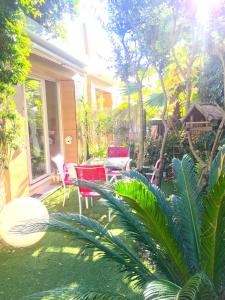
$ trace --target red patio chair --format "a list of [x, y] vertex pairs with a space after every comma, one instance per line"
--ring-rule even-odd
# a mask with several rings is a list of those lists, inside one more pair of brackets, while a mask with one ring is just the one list
[[[79, 180], [84, 180], [92, 182], [106, 182], [106, 171], [104, 166], [100, 165], [81, 165], [79, 166], [75, 166], [76, 173], [78, 181]], [[87, 209], [88, 207], [88, 198], [91, 198], [91, 202], [93, 205], [93, 198], [100, 198], [100, 195], [96, 192], [88, 188], [80, 186], [78, 186], [79, 207], [79, 213], [82, 214], [82, 207], [81, 198], [85, 198], [86, 204]]]
[[[108, 149], [108, 158], [129, 158], [129, 148], [127, 147], [113, 146], [109, 146]], [[111, 177], [110, 182], [111, 182], [117, 179], [117, 177], [122, 177], [122, 173], [123, 169], [120, 168], [115, 166], [109, 167], [107, 167], [107, 173], [108, 177]], [[125, 166], [125, 168], [127, 171], [129, 162], [127, 162]]]
[[64, 191], [64, 195], [63, 206], [65, 205], [66, 195], [66, 189], [68, 186], [69, 190], [69, 194], [68, 197], [69, 199], [71, 188], [71, 186], [74, 185], [73, 178], [70, 178], [70, 173], [69, 173], [67, 164], [64, 161], [64, 159], [62, 155], [61, 154], [57, 154], [56, 156], [52, 158], [52, 161], [56, 164], [58, 171], [59, 174], [62, 182]]
[[109, 147], [108, 148], [108, 157], [112, 158], [113, 157], [129, 157], [129, 148], [127, 147], [111, 146]]

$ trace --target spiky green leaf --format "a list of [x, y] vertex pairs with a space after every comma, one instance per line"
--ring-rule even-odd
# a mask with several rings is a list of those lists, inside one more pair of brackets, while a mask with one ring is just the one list
[[212, 284], [208, 278], [204, 273], [197, 273], [191, 277], [182, 288], [178, 293], [178, 294], [175, 299], [178, 300], [216, 300], [217, 296], [215, 292]]
[[120, 88], [120, 93], [122, 96], [126, 96], [131, 95], [137, 93], [137, 88], [136, 83], [132, 82], [130, 82], [128, 86], [129, 87], [125, 86], [124, 86]]
[[159, 280], [157, 281], [153, 281], [148, 284], [145, 289], [144, 294], [144, 299], [147, 300], [175, 300], [178, 293], [180, 289], [180, 287], [176, 285], [169, 281], [163, 280]]
[[218, 289], [221, 287], [222, 281], [224, 279], [225, 267], [225, 174], [222, 174], [219, 179], [214, 185], [208, 192], [204, 200], [204, 211], [202, 227], [201, 259], [201, 263], [202, 267]]
[[154, 94], [153, 94], [149, 96], [149, 95], [144, 97], [145, 106], [146, 105], [147, 105], [151, 107], [163, 107], [165, 102], [164, 95], [163, 93], [156, 93]]
[[111, 234], [110, 230], [106, 229], [103, 225], [98, 222], [87, 217], [76, 214], [65, 214], [61, 213], [59, 214], [55, 214], [51, 216], [57, 221], [68, 222], [74, 226], [81, 225], [85, 231], [89, 233], [93, 233], [96, 238], [112, 249], [118, 252], [118, 254], [122, 256], [128, 262], [130, 262], [130, 268], [133, 264], [133, 269], [141, 277], [146, 280], [149, 278], [155, 278], [138, 257], [138, 253], [134, 253], [134, 249], [130, 249], [124, 241], [118, 237]]
[[[138, 256], [134, 254], [122, 240], [117, 237], [112, 236], [110, 232], [107, 230], [99, 223], [95, 225], [96, 221], [90, 220], [90, 224], [87, 226], [87, 219], [84, 220], [83, 224], [83, 229], [70, 223], [74, 221], [66, 214], [63, 222], [63, 214], [60, 214], [57, 220], [57, 214], [50, 218], [49, 224], [45, 222], [35, 223], [31, 223], [24, 226], [24, 225], [18, 229], [21, 232], [26, 233], [42, 231], [48, 226], [48, 230], [53, 231], [61, 232], [70, 236], [74, 239], [78, 239], [84, 241], [87, 248], [97, 250], [98, 255], [109, 260], [113, 260], [119, 264], [124, 274], [130, 281], [134, 281], [137, 286], [142, 286], [148, 281], [155, 278], [155, 277], [145, 266], [138, 258]], [[82, 223], [82, 217], [78, 223]], [[96, 227], [90, 230], [90, 226]], [[76, 216], [80, 217], [79, 215]]]
[[151, 237], [155, 240], [159, 247], [167, 258], [173, 265], [173, 271], [179, 279], [175, 282], [177, 282], [184, 280], [188, 278], [188, 270], [186, 264], [177, 244], [172, 235], [169, 229], [168, 221], [161, 209], [155, 196], [143, 183], [132, 180], [128, 182], [117, 182], [115, 185], [115, 189], [118, 194], [126, 201], [127, 201], [134, 211], [135, 211], [146, 227]]
[[213, 186], [216, 182], [222, 173], [225, 172], [225, 146], [224, 144], [218, 152], [213, 162], [210, 172], [209, 176], [209, 180], [208, 184], [209, 188]]
[[73, 300], [129, 300], [129, 298], [125, 295], [118, 293], [114, 292], [109, 292], [97, 290], [90, 289], [86, 288], [86, 289], [78, 287], [72, 288], [74, 287], [63, 287], [61, 288], [53, 289], [33, 294], [34, 295], [27, 296], [20, 300], [45, 300], [43, 299], [50, 300], [66, 300], [64, 299]]
[[201, 224], [202, 212], [201, 191], [198, 185], [198, 179], [195, 170], [195, 166], [193, 160], [186, 154], [181, 161], [177, 159], [173, 159], [173, 167], [175, 172], [178, 195], [181, 201], [177, 203], [177, 208], [178, 218], [181, 226], [181, 230], [183, 238], [184, 248], [186, 251], [185, 255], [189, 263], [190, 268], [193, 272], [199, 269], [200, 247], [200, 226]]
[[[151, 262], [152, 267], [155, 269], [157, 274], [163, 274], [170, 280], [180, 281], [176, 271], [174, 271], [173, 264], [168, 260], [163, 251], [159, 249], [158, 245], [155, 241], [149, 234], [148, 230], [138, 217], [136, 213], [133, 212], [128, 204], [120, 199], [118, 199], [109, 192], [108, 186], [103, 185], [101, 186], [95, 183], [88, 182], [79, 182], [84, 186], [93, 189], [101, 195], [105, 200], [105, 204], [110, 208], [117, 217], [119, 223], [125, 231], [131, 235], [132, 239], [138, 243], [144, 249], [148, 252], [148, 257]], [[140, 175], [142, 174], [135, 172]]]
[[169, 203], [166, 198], [164, 193], [155, 185], [151, 184], [147, 178], [140, 173], [136, 171], [131, 171], [129, 172], [125, 172], [124, 175], [132, 179], [134, 179], [145, 184], [148, 189], [153, 193], [157, 200], [159, 205], [162, 210], [168, 221], [168, 224], [173, 235], [176, 240], [179, 244], [180, 248], [182, 248], [182, 244], [180, 239], [178, 227], [176, 225], [173, 220], [174, 218], [173, 212]]

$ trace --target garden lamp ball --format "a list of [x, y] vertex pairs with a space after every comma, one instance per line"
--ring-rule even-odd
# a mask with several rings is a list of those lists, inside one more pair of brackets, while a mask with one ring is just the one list
[[8, 244], [12, 246], [17, 248], [22, 247], [27, 247], [32, 245], [36, 243], [44, 236], [45, 232], [40, 232], [26, 233], [19, 230], [16, 230], [16, 226], [21, 225], [32, 224], [43, 222], [48, 222], [49, 216], [47, 209], [43, 203], [39, 200], [34, 198], [28, 197], [23, 197], [21, 198], [17, 198], [5, 205], [1, 212], [0, 217], [0, 235], [3, 240]]

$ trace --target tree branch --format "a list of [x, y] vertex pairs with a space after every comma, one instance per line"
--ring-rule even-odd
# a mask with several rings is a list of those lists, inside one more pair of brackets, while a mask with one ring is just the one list
[[207, 164], [202, 160], [196, 152], [193, 145], [190, 133], [191, 132], [187, 132], [188, 141], [189, 143], [190, 149], [192, 153], [195, 158], [199, 163], [202, 167], [203, 169], [207, 168]]
[[210, 167], [211, 167], [215, 156], [217, 147], [222, 133], [223, 132], [223, 128], [225, 123], [225, 112], [222, 121], [221, 119], [220, 125], [216, 133], [216, 135], [213, 145], [211, 152], [210, 159]]
[[164, 127], [164, 133], [162, 143], [160, 150], [160, 158], [159, 156], [160, 161], [160, 165], [157, 173], [156, 174], [156, 183], [159, 187], [161, 184], [164, 164], [163, 161], [166, 143], [167, 138], [169, 130], [167, 122], [165, 118], [166, 116], [167, 110], [167, 106], [168, 98], [166, 89], [165, 85], [164, 80], [160, 71], [160, 69], [159, 71], [155, 65], [155, 68], [158, 73], [160, 81], [164, 96], [164, 108], [161, 116], [163, 125]]

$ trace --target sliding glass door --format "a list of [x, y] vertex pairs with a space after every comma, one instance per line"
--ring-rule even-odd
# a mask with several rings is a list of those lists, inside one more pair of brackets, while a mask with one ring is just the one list
[[61, 153], [60, 129], [59, 118], [59, 107], [58, 98], [57, 83], [53, 81], [45, 80], [46, 102], [47, 112], [48, 128], [49, 148], [50, 164], [51, 170], [52, 172], [55, 168], [55, 164], [50, 159], [57, 155]]
[[46, 112], [44, 92], [44, 81], [40, 80], [41, 79], [28, 78], [25, 83], [25, 93], [27, 112], [28, 127], [29, 143], [30, 161], [29, 159], [30, 169], [30, 182], [34, 183], [46, 176], [48, 173], [48, 160], [47, 129]]

